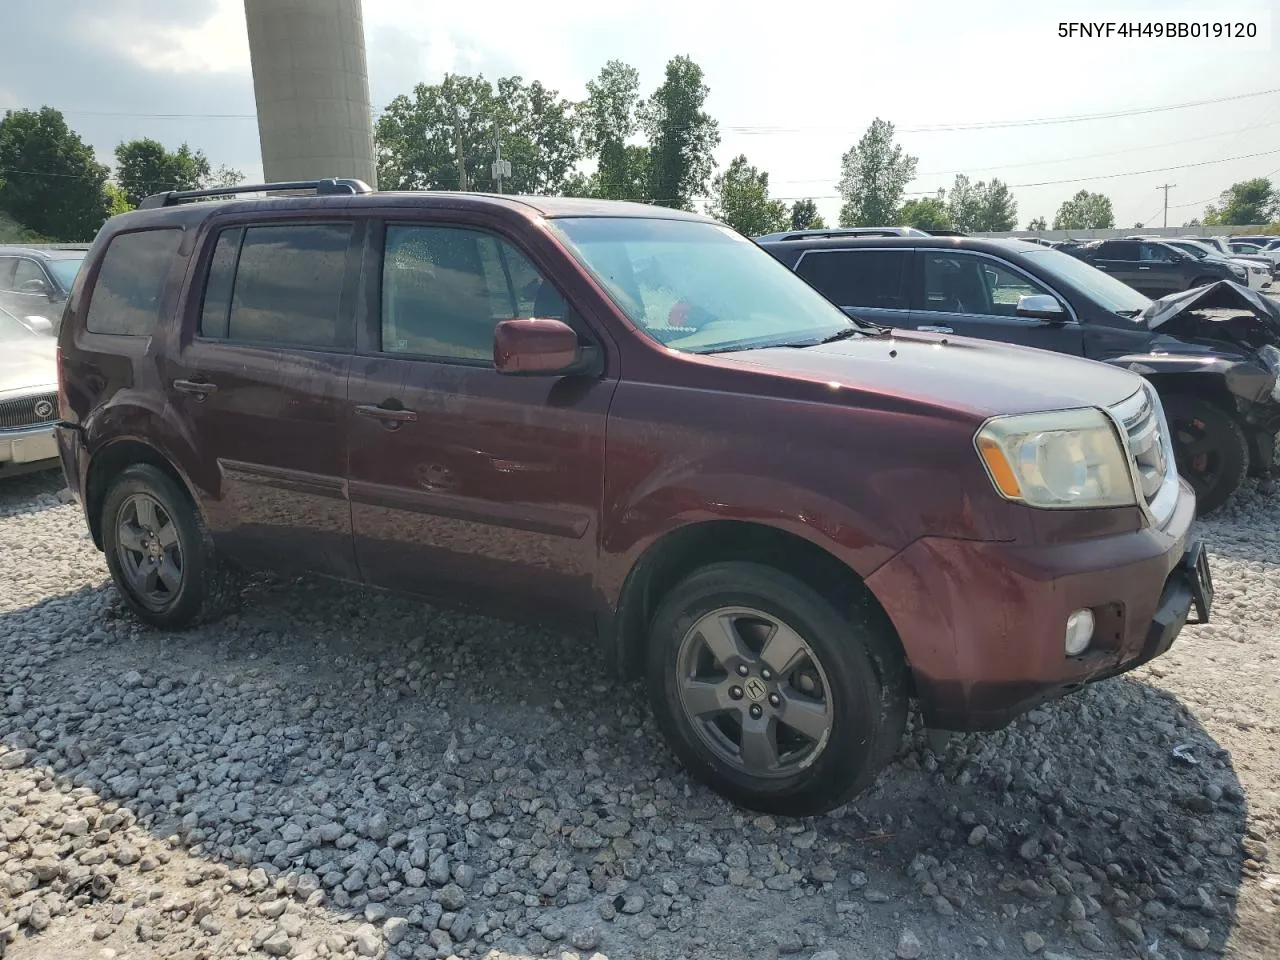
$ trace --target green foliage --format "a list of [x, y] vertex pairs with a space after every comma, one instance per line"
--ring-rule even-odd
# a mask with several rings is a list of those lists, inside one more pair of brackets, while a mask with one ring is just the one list
[[703, 109], [709, 89], [705, 83], [702, 69], [687, 56], [677, 56], [667, 63], [664, 81], [639, 108], [638, 117], [649, 144], [648, 184], [650, 201], [658, 205], [691, 210], [693, 196], [705, 192], [715, 164], [713, 152], [720, 142], [718, 123]]
[[1042, 217], [1036, 217], [1029, 221], [1026, 229], [1030, 231], [1038, 231], [1042, 232], [1048, 229], [1046, 218]]
[[1111, 201], [1103, 194], [1090, 192], [1082, 189], [1070, 199], [1063, 202], [1055, 216], [1052, 229], [1059, 230], [1106, 229], [1114, 228], [1115, 222]]
[[838, 188], [843, 201], [839, 216], [840, 226], [889, 226], [897, 214], [906, 185], [916, 176], [917, 158], [905, 154], [900, 146], [894, 143], [894, 125], [877, 117], [858, 143], [842, 156], [841, 176]]
[[462, 152], [466, 189], [495, 189], [491, 166], [495, 158], [495, 140], [500, 131], [504, 158], [512, 163], [512, 177], [504, 182], [504, 191], [515, 193], [561, 193], [571, 182], [582, 150], [573, 105], [537, 81], [526, 85], [520, 76], [499, 78], [496, 89], [486, 78], [447, 74], [441, 84], [417, 84], [411, 94], [395, 97], [375, 126], [379, 184], [384, 189], [459, 189], [458, 151]]
[[989, 183], [982, 181], [971, 183], [965, 175], [957, 175], [953, 183], [947, 208], [955, 229], [965, 232], [1003, 232], [1015, 229], [1017, 218], [1017, 205], [1007, 185], [995, 177]]
[[819, 214], [815, 202], [811, 199], [803, 199], [794, 203], [791, 209], [789, 229], [794, 230], [817, 229], [823, 229], [827, 226]]
[[926, 197], [906, 201], [899, 212], [897, 219], [900, 224], [925, 230], [938, 229], [955, 229], [946, 204], [941, 197]]
[[27, 110], [7, 111], [0, 123], [0, 166], [5, 178], [0, 188], [0, 207], [20, 229], [59, 241], [84, 241], [92, 238], [107, 217], [107, 203], [104, 191], [108, 169], [97, 161], [91, 148], [69, 129], [61, 112], [48, 106], [37, 111]]
[[638, 122], [636, 113], [639, 102], [639, 74], [634, 68], [618, 60], [610, 60], [601, 70], [596, 79], [587, 83], [588, 98], [578, 107], [582, 123], [582, 142], [586, 154], [597, 159], [597, 168], [590, 187], [592, 195], [607, 199], [641, 199], [648, 195], [648, 150], [627, 145], [627, 141], [636, 133]]
[[172, 190], [194, 190], [233, 186], [243, 180], [243, 173], [223, 165], [215, 171], [203, 151], [191, 149], [185, 142], [175, 151], [170, 152], [158, 141], [148, 138], [122, 142], [115, 149], [116, 165], [115, 178], [131, 209], [147, 196]]
[[104, 185], [104, 193], [107, 203], [107, 216], [115, 216], [133, 210], [135, 205], [129, 201], [124, 189], [118, 185], [110, 182]]
[[1280, 192], [1276, 191], [1268, 178], [1260, 177], [1233, 184], [1221, 194], [1218, 204], [1207, 205], [1203, 219], [1204, 225], [1240, 225], [1265, 224], [1280, 217]]
[[748, 237], [779, 231], [787, 228], [789, 220], [786, 203], [769, 199], [768, 174], [748, 164], [746, 155], [737, 155], [723, 172], [715, 176], [712, 183], [712, 201], [708, 213]]

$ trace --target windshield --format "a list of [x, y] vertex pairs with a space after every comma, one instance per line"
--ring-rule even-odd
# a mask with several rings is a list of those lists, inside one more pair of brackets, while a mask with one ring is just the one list
[[1115, 278], [1074, 257], [1053, 249], [1030, 251], [1024, 255], [1052, 276], [1064, 280], [1098, 303], [1104, 308], [1122, 317], [1133, 317], [1150, 305], [1151, 300]]
[[84, 259], [80, 258], [62, 258], [50, 259], [45, 262], [47, 266], [62, 287], [67, 290], [71, 288]]
[[709, 353], [748, 348], [815, 343], [832, 336], [846, 335], [858, 329], [840, 310], [765, 251], [732, 230], [716, 224], [686, 220], [610, 218], [557, 218], [549, 223], [587, 269], [603, 284], [619, 307], [648, 336], [672, 348], [693, 353]]
[[24, 325], [14, 316], [0, 309], [0, 342], [5, 342], [24, 339], [38, 338], [39, 334], [32, 331]]

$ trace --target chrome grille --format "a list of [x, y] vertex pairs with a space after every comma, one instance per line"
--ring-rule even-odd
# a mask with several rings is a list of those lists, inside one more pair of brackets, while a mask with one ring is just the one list
[[58, 418], [58, 401], [56, 393], [30, 395], [8, 400], [0, 400], [0, 430], [30, 427], [54, 423]]
[[1177, 475], [1168, 430], [1158, 396], [1149, 384], [1144, 384], [1142, 389], [1110, 411], [1124, 433], [1135, 481], [1148, 508], [1159, 525], [1163, 525], [1171, 515], [1177, 499]]

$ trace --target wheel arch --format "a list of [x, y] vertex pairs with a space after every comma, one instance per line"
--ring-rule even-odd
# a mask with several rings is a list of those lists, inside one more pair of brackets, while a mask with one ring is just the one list
[[203, 516], [199, 501], [193, 494], [191, 485], [182, 472], [155, 446], [132, 436], [113, 440], [102, 447], [91, 456], [86, 476], [84, 497], [86, 515], [92, 538], [98, 549], [103, 549], [102, 528], [102, 510], [106, 496], [115, 478], [129, 466], [144, 463], [159, 469], [173, 480], [191, 505]]
[[630, 679], [641, 675], [648, 642], [647, 628], [663, 596], [696, 569], [716, 562], [737, 561], [755, 562], [778, 569], [806, 582], [843, 611], [855, 604], [866, 604], [868, 614], [886, 624], [904, 666], [908, 666], [905, 650], [892, 621], [872, 591], [855, 571], [820, 545], [791, 532], [757, 522], [716, 519], [685, 525], [662, 535], [644, 551], [625, 577], [606, 639], [620, 675]]

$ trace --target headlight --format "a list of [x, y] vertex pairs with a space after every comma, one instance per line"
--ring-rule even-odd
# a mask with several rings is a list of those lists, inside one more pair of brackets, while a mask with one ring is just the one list
[[1035, 507], [1052, 509], [1089, 508], [1136, 505], [1136, 496], [1133, 479], [1122, 443], [1111, 420], [1098, 408], [1084, 408], [995, 418], [986, 422], [975, 437], [975, 444], [994, 486], [1003, 497]]
[[1239, 278], [1243, 279], [1247, 279], [1247, 271], [1241, 266], [1237, 264], [1230, 264], [1229, 266], [1233, 274]]

